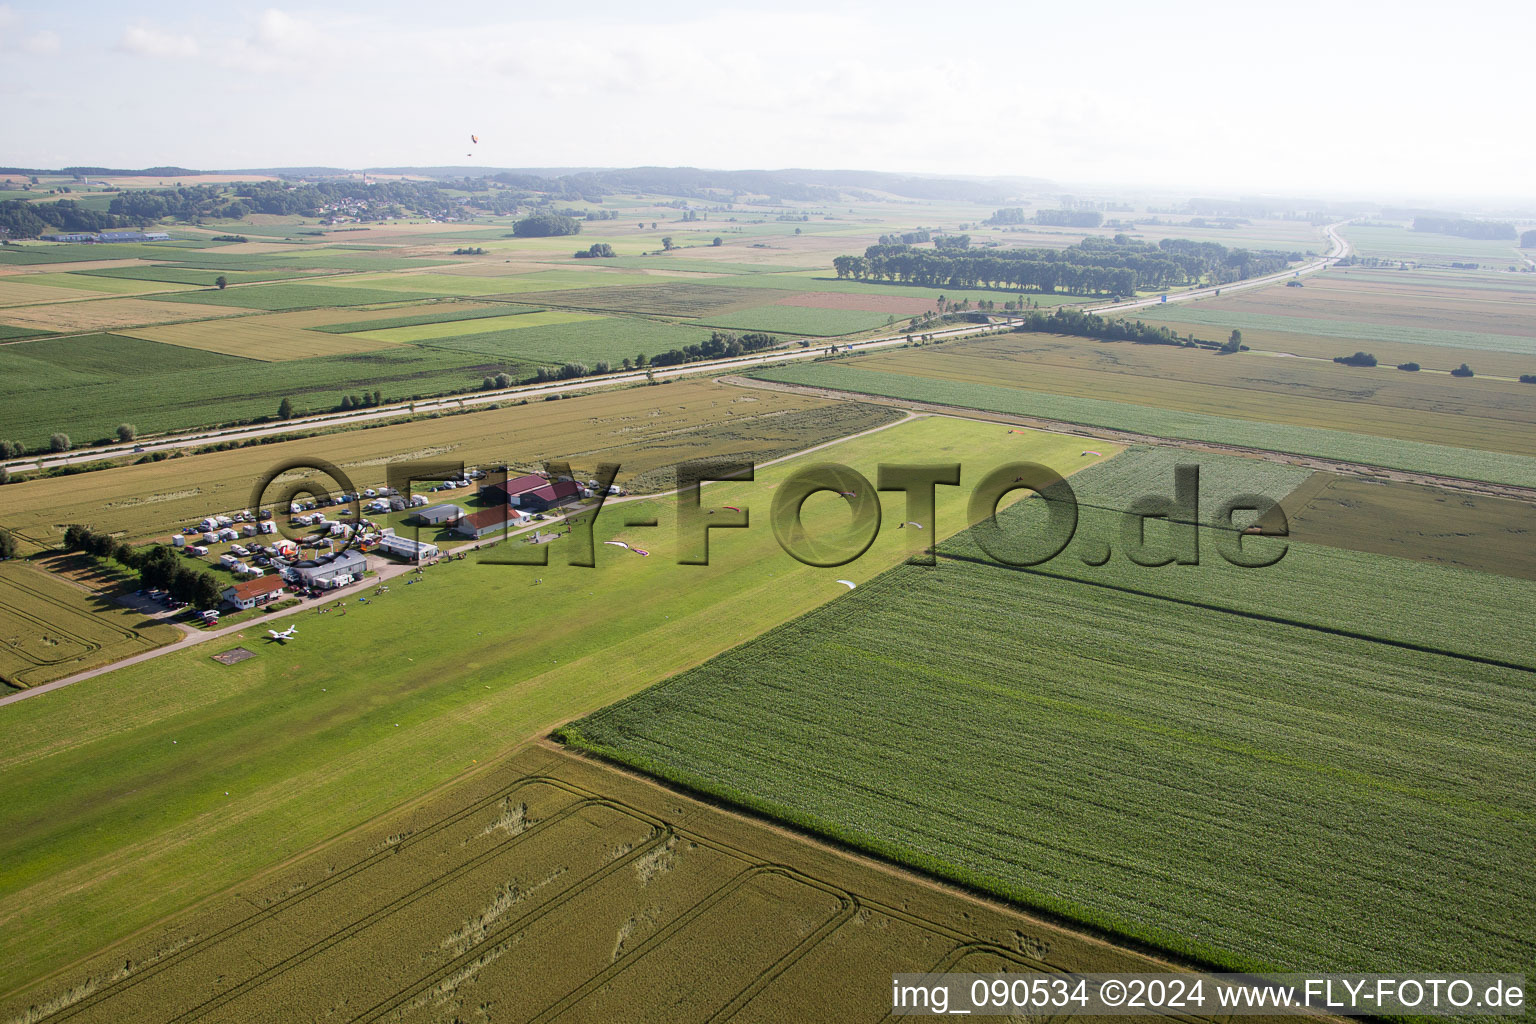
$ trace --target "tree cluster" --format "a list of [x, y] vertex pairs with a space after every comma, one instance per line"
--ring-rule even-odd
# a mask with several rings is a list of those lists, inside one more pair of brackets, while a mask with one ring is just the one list
[[1082, 228], [1096, 228], [1102, 224], [1103, 218], [1100, 212], [1088, 210], [1040, 210], [1035, 213], [1034, 221], [1037, 225]]
[[1520, 239], [1520, 246], [1523, 248], [1536, 248], [1536, 228], [1522, 233]]
[[1412, 230], [1416, 232], [1424, 232], [1450, 235], [1472, 239], [1503, 240], [1516, 238], [1516, 232], [1513, 224], [1498, 222], [1426, 216], [1419, 216], [1414, 219]]
[[[1154, 344], [1213, 349], [1223, 349], [1215, 342], [1195, 338], [1192, 334], [1180, 336], [1165, 325], [1151, 325], [1138, 320], [1108, 319], [1092, 313], [1059, 307], [1049, 312], [1036, 309], [1025, 312], [1021, 323], [1015, 324], [1014, 331], [1024, 333], [1046, 333], [1086, 337], [1109, 341], [1124, 341], [1141, 344]], [[1241, 348], [1241, 337], [1238, 333], [1236, 340]]]
[[1047, 293], [1129, 295], [1141, 289], [1159, 289], [1203, 281], [1220, 284], [1282, 270], [1295, 254], [1227, 248], [1216, 243], [1166, 238], [1155, 245], [1120, 235], [1113, 240], [1090, 239], [1063, 249], [1021, 248], [972, 252], [965, 250], [919, 250], [906, 245], [874, 245], [861, 256], [838, 256], [832, 261], [838, 277], [952, 288], [977, 287]]
[[1354, 354], [1347, 356], [1334, 357], [1333, 361], [1339, 364], [1358, 367], [1374, 367], [1378, 365], [1378, 360], [1373, 354], [1357, 350]]
[[144, 587], [167, 590], [173, 598], [190, 603], [200, 609], [215, 608], [221, 601], [222, 588], [213, 573], [193, 568], [176, 556], [174, 549], [159, 545], [147, 550], [138, 549], [125, 542], [118, 542], [108, 534], [96, 532], [85, 526], [75, 524], [67, 527], [64, 540], [66, 550], [86, 553], [99, 558], [111, 558], [137, 572]]
[[1026, 223], [1026, 217], [1022, 207], [1011, 207], [997, 210], [982, 223], [990, 225], [1021, 225]]
[[380, 390], [375, 390], [371, 392], [365, 392], [361, 395], [344, 395], [336, 408], [341, 411], [376, 407], [383, 403]]
[[733, 333], [716, 331], [704, 342], [670, 350], [652, 357], [650, 363], [655, 366], [669, 366], [710, 359], [732, 358], [770, 348], [779, 343], [775, 335], [757, 332], [738, 335]]
[[880, 235], [879, 244], [883, 246], [894, 245], [915, 245], [931, 241], [932, 237], [929, 231], [925, 229], [901, 233], [900, 235], [886, 234]]
[[597, 243], [584, 250], [579, 250], [574, 253], [575, 258], [615, 258], [617, 254], [610, 243]]
[[581, 230], [581, 223], [572, 217], [551, 213], [537, 213], [514, 222], [512, 233], [514, 237], [548, 237], [579, 234]]

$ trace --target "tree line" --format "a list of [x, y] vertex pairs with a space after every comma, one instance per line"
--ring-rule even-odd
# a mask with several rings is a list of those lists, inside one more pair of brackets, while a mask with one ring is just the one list
[[1113, 319], [1078, 310], [1059, 307], [1049, 312], [1033, 309], [1022, 314], [1022, 320], [1014, 324], [1013, 331], [1021, 333], [1046, 333], [1087, 337], [1101, 340], [1204, 348], [1225, 351], [1238, 351], [1242, 348], [1240, 331], [1234, 331], [1226, 344], [1196, 338], [1193, 334], [1179, 335], [1165, 325], [1152, 325], [1139, 320]]
[[1473, 239], [1498, 240], [1512, 240], [1516, 238], [1516, 232], [1513, 224], [1497, 222], [1441, 217], [1419, 216], [1414, 219], [1412, 230], [1416, 232], [1438, 233]]
[[76, 524], [66, 527], [64, 545], [67, 551], [86, 553], [102, 559], [110, 558], [135, 571], [144, 587], [167, 590], [173, 598], [190, 603], [200, 609], [215, 608], [221, 603], [223, 587], [212, 573], [191, 567], [170, 548], [160, 545], [144, 550], [116, 540], [109, 534], [95, 532], [88, 527]]
[[1022, 248], [973, 251], [964, 249], [920, 250], [908, 245], [873, 245], [861, 256], [843, 255], [832, 260], [838, 278], [958, 288], [981, 287], [1021, 291], [1094, 295], [1130, 295], [1142, 289], [1158, 289], [1203, 282], [1221, 284], [1283, 270], [1298, 254], [1226, 248], [1217, 243], [1167, 238], [1154, 245], [1118, 234], [1113, 240], [1090, 239], [1063, 249]]
[[771, 348], [778, 344], [778, 339], [775, 335], [756, 332], [738, 335], [728, 332], [714, 331], [710, 338], [701, 343], [672, 349], [650, 358], [650, 363], [655, 366], [669, 366], [710, 359], [732, 358]]

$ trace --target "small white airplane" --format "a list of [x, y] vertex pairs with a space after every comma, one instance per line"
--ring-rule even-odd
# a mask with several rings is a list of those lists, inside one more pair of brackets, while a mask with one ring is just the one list
[[282, 632], [270, 629], [267, 631], [270, 639], [280, 643], [284, 643], [288, 640], [296, 638], [297, 627], [293, 626]]

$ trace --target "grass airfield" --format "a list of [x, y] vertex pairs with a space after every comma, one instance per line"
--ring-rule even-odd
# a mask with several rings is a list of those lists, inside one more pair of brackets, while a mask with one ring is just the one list
[[[837, 578], [860, 582], [907, 557], [904, 496], [890, 493], [879, 538], [862, 559], [839, 568], [808, 568], [781, 552], [766, 521], [773, 490], [796, 466], [836, 459], [874, 478], [879, 462], [960, 461], [965, 467], [961, 487], [938, 487], [938, 535], [962, 529], [970, 485], [992, 466], [1027, 458], [1068, 472], [1091, 463], [1075, 439], [955, 419], [912, 420], [763, 470], [752, 483], [711, 483], [703, 492], [708, 505], [746, 507], [755, 526], [711, 531], [709, 567], [675, 565], [674, 504], [666, 498], [611, 506], [599, 517], [595, 540], [623, 539], [652, 551], [648, 558], [599, 542], [596, 569], [565, 566], [564, 539], [546, 546], [551, 564], [543, 568], [456, 561], [429, 568], [418, 585], [395, 580], [388, 594], [329, 613], [298, 616], [299, 641], [267, 644], [255, 623], [242, 640], [174, 653], [19, 703], [0, 717], [0, 765], [14, 795], [0, 813], [0, 955], [18, 986], [438, 786], [571, 718], [610, 703], [847, 592]], [[836, 499], [824, 496], [806, 503], [807, 526], [846, 521]], [[210, 657], [239, 643], [258, 656], [228, 667]], [[660, 525], [642, 530], [621, 523], [653, 515]]]

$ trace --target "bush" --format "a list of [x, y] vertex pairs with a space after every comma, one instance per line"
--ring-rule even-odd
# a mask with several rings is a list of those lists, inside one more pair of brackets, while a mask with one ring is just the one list
[[1396, 365], [1398, 369], [1409, 372], [1416, 372], [1421, 369], [1420, 364], [1413, 362], [1408, 362]]
[[1519, 383], [1536, 383], [1536, 374], [1522, 374], [1519, 378]]
[[1358, 351], [1351, 356], [1335, 357], [1333, 361], [1340, 364], [1361, 367], [1375, 367], [1378, 362], [1374, 354]]
[[14, 538], [8, 530], [0, 529], [0, 560], [7, 559], [14, 557], [17, 550], [17, 546]]
[[50, 452], [59, 453], [70, 451], [71, 443], [67, 434], [60, 432], [51, 435], [50, 440]]
[[1451, 375], [1455, 377], [1470, 378], [1474, 376], [1474, 372], [1467, 363], [1463, 363], [1456, 369], [1450, 371]]
[[136, 437], [136, 427], [128, 423], [122, 423], [116, 429], [116, 434], [119, 442], [126, 443], [134, 441]]

